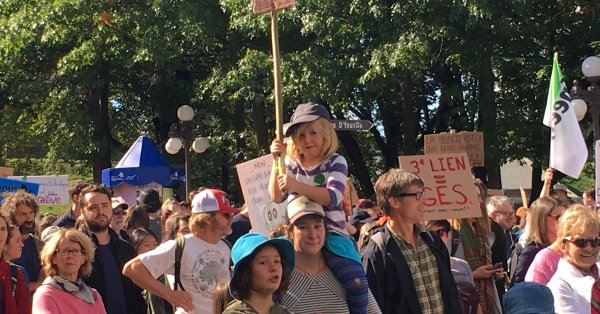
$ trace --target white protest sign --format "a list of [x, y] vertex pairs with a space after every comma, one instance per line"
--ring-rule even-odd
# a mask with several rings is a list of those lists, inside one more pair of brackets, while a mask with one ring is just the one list
[[39, 184], [39, 190], [36, 199], [38, 205], [42, 206], [46, 205], [50, 206], [55, 205], [68, 205], [70, 201], [68, 192], [69, 188], [68, 183], [68, 175], [50, 175], [48, 176], [45, 175], [41, 176], [9, 176], [8, 179], [20, 180]]
[[272, 168], [273, 158], [270, 154], [236, 165], [236, 167], [242, 191], [248, 210], [253, 232], [259, 232], [267, 235], [271, 232], [273, 228], [284, 222], [284, 215], [287, 202], [285, 201], [279, 204], [272, 202], [268, 193], [268, 186]]
[[425, 184], [423, 197], [424, 215], [424, 220], [434, 220], [458, 218], [481, 217], [481, 211], [476, 188], [473, 182], [468, 158], [466, 153], [455, 153], [453, 154], [415, 155], [411, 156], [399, 156], [400, 164], [401, 168], [419, 176]]

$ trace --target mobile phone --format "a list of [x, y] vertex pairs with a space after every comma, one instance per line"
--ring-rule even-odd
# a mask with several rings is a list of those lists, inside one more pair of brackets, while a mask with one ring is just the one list
[[492, 268], [493, 269], [498, 269], [503, 267], [503, 263], [501, 262], [497, 263], [495, 263]]

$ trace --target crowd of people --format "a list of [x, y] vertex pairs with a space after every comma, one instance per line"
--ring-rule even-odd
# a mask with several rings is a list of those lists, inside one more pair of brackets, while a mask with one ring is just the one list
[[136, 204], [131, 206], [104, 186], [82, 183], [70, 188], [71, 207], [61, 217], [41, 216], [33, 195], [20, 191], [7, 195], [0, 208], [0, 295], [0, 314], [25, 313], [283, 313], [436, 313], [494, 314], [507, 313], [600, 313], [600, 283], [597, 263], [600, 250], [600, 220], [595, 208], [594, 191], [587, 191], [582, 204], [573, 203], [562, 184], [551, 186], [552, 170], [547, 171], [541, 197], [529, 207], [515, 209], [511, 199], [504, 196], [488, 196], [486, 186], [476, 178], [473, 183], [478, 193], [481, 217], [424, 221], [425, 182], [416, 175], [401, 169], [392, 169], [382, 174], [375, 183], [375, 199], [361, 199], [356, 208], [347, 208], [344, 195], [348, 169], [345, 158], [337, 153], [338, 141], [326, 109], [315, 103], [298, 105], [285, 129], [286, 142], [276, 139], [269, 148], [276, 162], [285, 153], [284, 170], [274, 161], [268, 191], [273, 202], [286, 202], [285, 223], [266, 235], [252, 232], [248, 209], [234, 207], [223, 190], [203, 187], [191, 193], [189, 203], [168, 199], [163, 201], [157, 191], [150, 189], [141, 190]]

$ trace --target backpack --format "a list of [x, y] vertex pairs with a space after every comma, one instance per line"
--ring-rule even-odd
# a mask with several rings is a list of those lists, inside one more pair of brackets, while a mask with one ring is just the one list
[[457, 282], [456, 284], [458, 289], [460, 300], [461, 298], [461, 304], [463, 308], [463, 313], [468, 314], [476, 314], [480, 302], [480, 298], [478, 293], [474, 286], [464, 282]]

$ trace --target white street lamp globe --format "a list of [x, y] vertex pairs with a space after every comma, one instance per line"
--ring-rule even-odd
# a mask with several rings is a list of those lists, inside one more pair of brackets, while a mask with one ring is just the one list
[[192, 145], [193, 150], [198, 153], [201, 153], [205, 151], [209, 146], [209, 142], [208, 138], [204, 137], [199, 137], [197, 138], [196, 138]]
[[190, 121], [192, 120], [194, 116], [194, 112], [193, 108], [188, 105], [184, 105], [180, 107], [179, 106], [177, 113], [178, 119], [185, 122]]
[[586, 102], [582, 99], [572, 99], [571, 103], [575, 113], [578, 121], [581, 121], [584, 117], [587, 111], [587, 106]]
[[170, 154], [175, 154], [180, 150], [183, 145], [183, 144], [180, 138], [169, 138], [165, 146], [166, 151]]
[[599, 58], [595, 56], [593, 56], [586, 58], [583, 62], [581, 68], [584, 75], [589, 78], [590, 77], [600, 77], [600, 58]]

